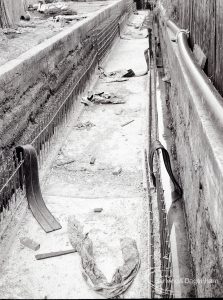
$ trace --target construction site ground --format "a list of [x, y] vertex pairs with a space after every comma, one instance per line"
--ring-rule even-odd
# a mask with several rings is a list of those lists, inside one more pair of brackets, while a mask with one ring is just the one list
[[[61, 224], [63, 229], [46, 234], [28, 210], [14, 239], [1, 268], [0, 298], [28, 299], [41, 298], [95, 299], [101, 297], [88, 286], [82, 276], [81, 260], [78, 253], [37, 261], [34, 254], [71, 249], [67, 229], [68, 217], [74, 215], [84, 226], [84, 231], [88, 233], [93, 242], [96, 262], [106, 277], [110, 281], [117, 267], [123, 264], [120, 241], [124, 237], [130, 237], [136, 240], [141, 262], [140, 270], [129, 290], [124, 294], [124, 298], [149, 298], [148, 233], [148, 204], [143, 182], [143, 152], [145, 140], [145, 107], [148, 96], [147, 87], [148, 77], [144, 76], [130, 78], [126, 81], [105, 83], [101, 78], [91, 87], [93, 91], [101, 91], [115, 94], [127, 102], [120, 104], [110, 104], [87, 106], [83, 111], [78, 121], [71, 120], [69, 127], [69, 134], [52, 164], [46, 180], [42, 187], [43, 196], [48, 208]], [[121, 69], [132, 69], [137, 73], [141, 73], [147, 69], [143, 51], [148, 47], [148, 38], [134, 39], [129, 40], [119, 39], [116, 43], [103, 66], [106, 72]], [[127, 30], [141, 34], [144, 30], [140, 31], [139, 26], [143, 21], [146, 13], [142, 12], [132, 17], [131, 23], [138, 26], [127, 26]], [[28, 237], [40, 243], [40, 249], [34, 252], [20, 244], [20, 237]], [[90, 122], [96, 126], [87, 128], [76, 125]], [[114, 168], [119, 168], [120, 174], [113, 174]], [[94, 208], [102, 208], [102, 212], [94, 212]], [[91, 157], [95, 157], [95, 164], [90, 164]]]

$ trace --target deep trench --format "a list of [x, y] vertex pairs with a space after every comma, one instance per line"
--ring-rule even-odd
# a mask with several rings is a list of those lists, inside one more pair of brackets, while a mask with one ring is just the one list
[[[4, 255], [4, 261], [1, 266], [2, 275], [0, 289], [1, 298], [19, 297], [28, 298], [97, 298], [97, 293], [88, 287], [82, 277], [79, 255], [74, 254], [42, 261], [35, 260], [34, 254], [69, 249], [70, 245], [67, 230], [67, 220], [70, 215], [74, 215], [84, 226], [84, 231], [88, 232], [94, 244], [95, 256], [99, 266], [109, 281], [116, 267], [122, 264], [122, 257], [119, 242], [122, 237], [130, 237], [135, 240], [138, 248], [141, 264], [139, 271], [132, 285], [123, 296], [127, 298], [148, 298], [150, 294], [148, 254], [149, 239], [144, 235], [149, 231], [148, 214], [147, 191], [144, 183], [145, 179], [143, 175], [145, 134], [146, 129], [145, 120], [145, 105], [148, 97], [147, 90], [147, 75], [138, 77], [127, 78], [121, 82], [106, 82], [106, 78], [100, 78], [95, 82], [92, 78], [90, 87], [81, 94], [86, 95], [89, 90], [108, 93], [124, 102], [120, 104], [94, 104], [90, 106], [79, 105], [81, 109], [81, 114], [70, 115], [63, 129], [57, 132], [57, 138], [51, 147], [48, 157], [44, 162], [41, 172], [41, 186], [44, 199], [51, 212], [61, 223], [62, 229], [49, 234], [45, 233], [40, 227], [29, 210], [21, 209], [26, 206], [26, 199], [22, 200], [20, 208], [15, 217], [20, 220], [14, 228], [13, 224], [7, 229], [10, 236], [5, 235], [5, 241], [1, 245], [2, 249], [7, 243], [7, 248], [1, 250]], [[100, 65], [107, 72], [123, 69], [133, 69], [135, 73], [144, 73], [147, 67], [143, 51], [148, 47], [147, 30], [138, 30], [145, 17], [145, 12], [141, 12], [130, 19], [134, 26], [126, 26], [125, 30], [130, 33], [130, 39], [117, 39], [109, 55]], [[53, 90], [54, 78], [49, 86], [51, 96], [46, 104], [44, 99], [41, 107], [30, 121], [31, 127], [41, 119], [45, 110], [51, 107], [52, 101], [57, 98], [61, 88], [66, 88], [62, 79], [57, 87]], [[33, 252], [21, 245], [20, 238], [26, 236], [40, 242], [40, 250]], [[17, 142], [28, 141], [29, 128]], [[102, 208], [102, 213], [95, 213], [94, 208]], [[94, 164], [90, 164], [92, 157], [96, 158]], [[85, 128], [85, 124], [91, 124]], [[135, 33], [132, 38], [131, 32]], [[68, 70], [66, 76], [70, 74]]]

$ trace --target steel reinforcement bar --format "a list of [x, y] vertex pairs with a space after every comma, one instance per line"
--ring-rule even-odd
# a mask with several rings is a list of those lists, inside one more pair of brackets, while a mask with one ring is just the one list
[[[173, 283], [172, 276], [173, 278], [172, 265], [172, 255], [170, 245], [170, 236], [168, 220], [160, 172], [160, 155], [156, 151], [161, 145], [157, 142], [158, 138], [158, 119], [156, 93], [157, 79], [157, 69], [155, 56], [156, 50], [156, 44], [154, 32], [154, 27], [153, 30], [148, 30], [150, 53], [149, 91], [148, 118], [148, 153], [146, 153], [146, 162], [148, 175], [147, 179], [150, 187], [149, 192], [153, 186], [155, 193], [149, 195], [150, 227], [150, 273], [151, 298], [173, 298]], [[173, 175], [168, 157], [166, 161], [166, 166], [168, 169], [170, 176], [175, 184], [176, 194], [179, 196], [183, 193]]]
[[223, 100], [221, 96], [218, 92], [202, 69], [199, 66], [196, 62], [195, 58], [189, 46], [188, 41], [188, 31], [181, 29], [171, 20], [167, 20], [166, 23], [167, 27], [169, 27], [171, 31], [175, 34], [180, 55], [181, 59], [183, 63], [186, 68], [188, 74], [192, 81], [194, 85], [194, 89], [200, 96], [210, 115], [216, 123], [216, 128], [222, 136], [223, 124]]

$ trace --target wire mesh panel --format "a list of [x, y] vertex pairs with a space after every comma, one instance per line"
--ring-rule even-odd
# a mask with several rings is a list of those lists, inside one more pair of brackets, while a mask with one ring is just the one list
[[161, 181], [159, 173], [157, 173], [156, 181], [157, 183], [157, 200], [159, 215], [159, 219], [160, 239], [160, 243], [161, 249], [160, 247], [161, 257], [161, 267], [162, 289], [162, 293], [161, 293], [163, 298], [171, 298], [173, 289], [172, 266], [171, 252], [170, 245], [170, 238], [168, 226], [167, 210], [166, 209], [163, 190]]
[[[154, 192], [149, 195], [150, 228], [150, 274], [151, 298], [173, 298], [173, 284], [172, 261], [168, 223], [167, 213], [160, 173], [160, 160], [157, 154], [154, 159], [154, 167], [156, 171], [156, 188], [154, 188]], [[150, 49], [150, 71], [148, 75], [149, 85], [148, 125], [148, 148], [150, 152], [152, 150], [154, 141], [158, 141], [158, 119], [156, 95], [157, 79], [157, 70], [155, 53], [157, 53], [157, 37], [155, 28], [155, 24], [153, 21], [153, 30], [148, 33]], [[150, 186], [153, 186], [152, 180], [150, 180]], [[148, 172], [148, 178], [151, 171], [151, 168]], [[149, 160], [147, 157], [147, 165]], [[151, 187], [149, 191], [150, 194]]]

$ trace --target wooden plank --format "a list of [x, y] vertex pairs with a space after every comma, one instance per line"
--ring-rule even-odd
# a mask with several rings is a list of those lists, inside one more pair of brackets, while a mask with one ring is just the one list
[[69, 249], [71, 250], [66, 250], [62, 251], [52, 252], [40, 254], [35, 255], [36, 260], [40, 260], [49, 258], [56, 257], [72, 253], [74, 253], [77, 251], [74, 249]]

